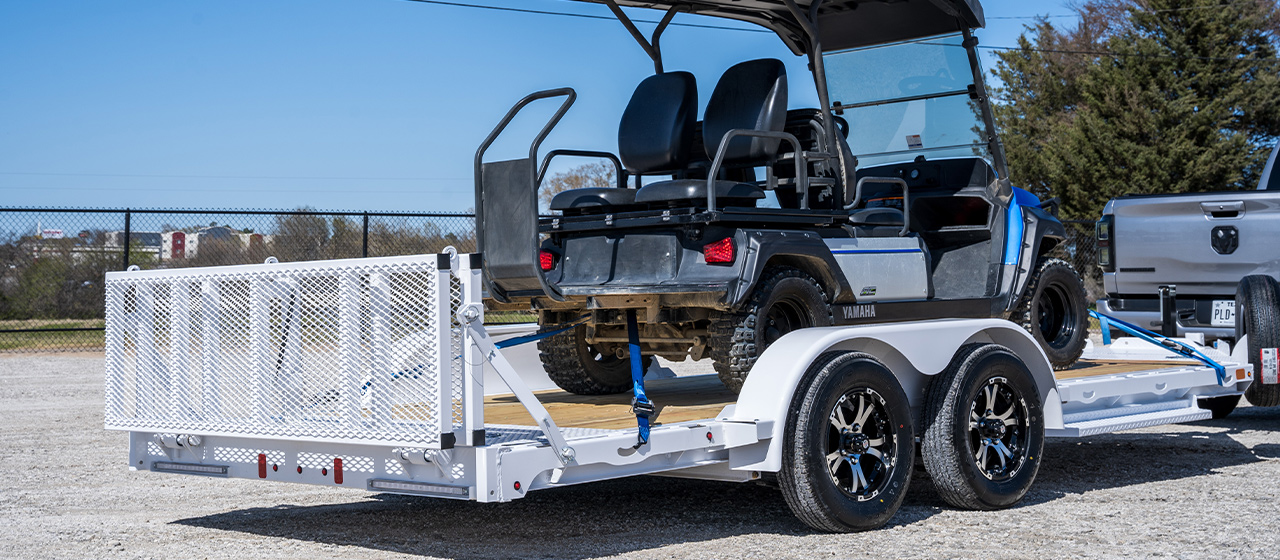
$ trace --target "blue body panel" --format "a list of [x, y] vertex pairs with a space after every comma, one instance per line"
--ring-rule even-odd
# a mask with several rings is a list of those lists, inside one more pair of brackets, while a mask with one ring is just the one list
[[1017, 265], [1019, 261], [1024, 234], [1023, 206], [1036, 207], [1041, 207], [1041, 201], [1033, 194], [1023, 189], [1014, 187], [1012, 197], [1007, 215], [1007, 222], [1003, 265]]

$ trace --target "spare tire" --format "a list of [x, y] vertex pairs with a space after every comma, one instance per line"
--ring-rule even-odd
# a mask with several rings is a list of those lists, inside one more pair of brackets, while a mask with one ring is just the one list
[[1079, 274], [1067, 261], [1055, 258], [1040, 258], [1021, 299], [1010, 319], [1027, 329], [1044, 351], [1054, 369], [1064, 369], [1075, 363], [1082, 354], [1088, 338], [1088, 315], [1085, 289]]
[[1237, 342], [1247, 334], [1249, 361], [1254, 371], [1254, 380], [1245, 392], [1245, 396], [1253, 406], [1269, 407], [1280, 405], [1280, 384], [1264, 384], [1261, 366], [1261, 349], [1280, 347], [1280, 286], [1273, 277], [1262, 275], [1253, 275], [1244, 277], [1236, 288], [1236, 318], [1235, 333]]

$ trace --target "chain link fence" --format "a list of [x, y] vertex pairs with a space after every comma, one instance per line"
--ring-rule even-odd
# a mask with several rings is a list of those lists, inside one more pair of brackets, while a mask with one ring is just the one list
[[[415, 213], [221, 210], [18, 209], [0, 208], [0, 337], [0, 352], [96, 350], [103, 349], [104, 273], [134, 266], [144, 269], [230, 265], [260, 263], [271, 255], [284, 262], [436, 253], [451, 245], [461, 252], [475, 251], [474, 215], [447, 213]], [[532, 314], [490, 314], [492, 322], [527, 322]]]
[[[134, 266], [146, 269], [262, 263], [269, 255], [286, 262], [435, 253], [450, 245], [462, 252], [475, 251], [474, 218], [472, 214], [227, 210], [16, 209], [0, 208], [0, 329], [0, 352], [96, 350], [103, 349], [104, 273]], [[1084, 278], [1090, 303], [1103, 296], [1101, 272], [1097, 265], [1092, 221], [1067, 221], [1068, 240], [1053, 253], [1071, 262]], [[493, 313], [487, 318], [494, 323], [526, 322], [536, 319], [529, 313]]]

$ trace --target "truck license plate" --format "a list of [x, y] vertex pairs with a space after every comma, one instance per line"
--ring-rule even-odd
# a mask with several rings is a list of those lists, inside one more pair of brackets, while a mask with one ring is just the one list
[[1217, 300], [1212, 302], [1212, 308], [1211, 325], [1215, 327], [1234, 327], [1235, 323], [1235, 305], [1234, 301], [1226, 300]]

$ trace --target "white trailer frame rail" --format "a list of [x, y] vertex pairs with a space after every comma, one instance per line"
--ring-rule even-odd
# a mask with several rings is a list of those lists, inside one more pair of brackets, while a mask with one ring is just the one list
[[[807, 372], [829, 352], [864, 352], [886, 365], [902, 387], [918, 420], [926, 385], [966, 345], [989, 342], [1008, 348], [1028, 366], [1041, 402], [1046, 436], [1071, 437], [1209, 417], [1197, 399], [1241, 394], [1254, 377], [1246, 359], [1221, 349], [1198, 347], [1227, 368], [1229, 380], [1221, 386], [1213, 369], [1192, 361], [1109, 375], [1057, 379], [1037, 343], [1021, 327], [998, 319], [964, 319], [805, 329], [787, 334], [761, 356], [736, 400], [709, 418], [654, 425], [648, 444], [635, 448], [637, 429], [561, 428], [484, 331], [479, 256], [451, 254], [187, 269], [107, 273], [106, 428], [130, 432], [129, 466], [134, 470], [305, 483], [485, 502], [510, 501], [536, 489], [647, 474], [743, 482], [780, 469], [788, 419]], [[484, 364], [491, 365], [531, 417], [527, 425], [485, 424]], [[1093, 353], [1109, 359], [1169, 360], [1182, 357], [1121, 342]]]

